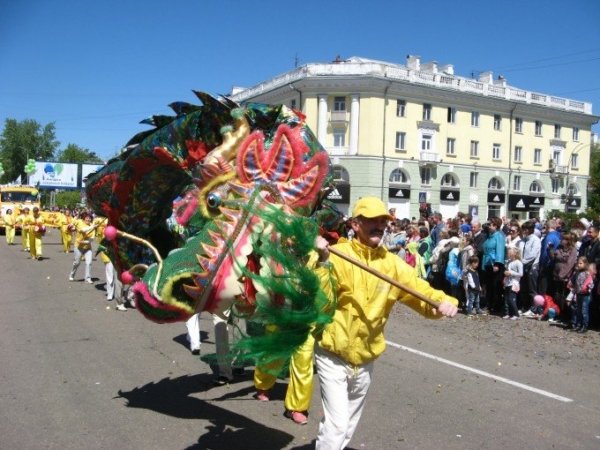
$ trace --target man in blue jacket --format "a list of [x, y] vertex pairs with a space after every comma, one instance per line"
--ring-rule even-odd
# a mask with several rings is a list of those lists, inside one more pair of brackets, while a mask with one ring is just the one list
[[553, 276], [554, 258], [554, 253], [560, 244], [561, 240], [561, 236], [559, 231], [557, 231], [557, 222], [553, 219], [549, 219], [545, 225], [545, 231], [546, 233], [541, 242], [540, 265], [540, 272], [538, 286], [538, 293], [554, 296], [556, 290], [555, 288]]

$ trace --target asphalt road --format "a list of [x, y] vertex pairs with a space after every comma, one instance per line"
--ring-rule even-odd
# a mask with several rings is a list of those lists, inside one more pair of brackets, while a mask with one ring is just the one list
[[[271, 402], [263, 403], [254, 400], [251, 369], [229, 386], [213, 387], [210, 368], [187, 350], [184, 324], [158, 325], [146, 320], [135, 310], [120, 312], [104, 299], [102, 262], [93, 262], [94, 285], [66, 281], [73, 257], [62, 253], [57, 231], [52, 231], [45, 237], [44, 260], [32, 262], [19, 248], [0, 242], [0, 364], [0, 448], [5, 449], [306, 449], [313, 448], [318, 421], [322, 414], [317, 382], [308, 424], [300, 427], [282, 416], [285, 379], [278, 382]], [[520, 449], [600, 449], [600, 336], [596, 330], [582, 336], [538, 320], [504, 321], [496, 317], [458, 318], [438, 321], [424, 320], [399, 304], [394, 311], [387, 328], [388, 349], [376, 364], [375, 379], [351, 449]], [[206, 330], [202, 353], [214, 352], [212, 323], [203, 315], [201, 329]], [[83, 280], [83, 264], [77, 277]]]

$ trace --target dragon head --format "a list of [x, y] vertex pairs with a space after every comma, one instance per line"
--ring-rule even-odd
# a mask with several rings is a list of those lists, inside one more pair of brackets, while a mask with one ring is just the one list
[[[203, 106], [178, 103], [170, 105], [177, 114], [173, 117], [156, 116], [144, 122], [154, 125], [154, 129], [135, 136], [129, 143], [126, 151], [89, 178], [87, 184], [87, 198], [96, 212], [106, 216], [113, 231], [104, 243], [116, 267], [126, 277], [133, 275], [137, 280], [133, 288], [138, 309], [149, 319], [159, 322], [181, 321], [200, 311], [218, 312], [234, 306], [252, 310], [257, 299], [273, 303], [286, 302], [267, 280], [298, 271], [307, 255], [319, 225], [315, 218], [322, 216], [321, 205], [331, 183], [331, 168], [328, 156], [304, 121], [303, 115], [286, 107], [251, 104], [241, 107], [227, 99], [216, 99], [204, 93], [196, 92]], [[276, 252], [294, 255], [293, 259], [279, 258]]]

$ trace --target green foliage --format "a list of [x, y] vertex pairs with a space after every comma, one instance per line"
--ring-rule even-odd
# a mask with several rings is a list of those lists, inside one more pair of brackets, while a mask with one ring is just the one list
[[67, 191], [57, 192], [55, 200], [57, 206], [61, 208], [68, 208], [72, 209], [80, 205], [81, 199], [81, 193], [77, 189], [73, 191]]
[[57, 162], [68, 163], [103, 163], [103, 160], [99, 157], [93, 152], [87, 149], [78, 146], [78, 145], [70, 143], [66, 148], [58, 153], [57, 158]]
[[24, 168], [25, 168], [28, 159], [43, 160], [52, 160], [59, 143], [56, 139], [54, 123], [47, 124], [43, 128], [39, 123], [34, 120], [28, 119], [20, 122], [14, 119], [6, 119], [2, 133], [0, 136], [0, 162], [2, 162], [5, 172], [0, 181], [5, 182], [14, 180], [21, 176], [22, 181], [26, 179]]
[[588, 208], [592, 210], [594, 214], [591, 217], [595, 217], [600, 214], [600, 144], [598, 143], [591, 146], [590, 161], [590, 173], [588, 197]]

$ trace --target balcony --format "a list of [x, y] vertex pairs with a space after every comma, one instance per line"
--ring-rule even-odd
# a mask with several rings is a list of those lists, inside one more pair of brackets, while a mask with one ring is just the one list
[[441, 162], [440, 156], [437, 152], [427, 151], [420, 151], [419, 156], [419, 166], [435, 166]]
[[330, 120], [333, 124], [333, 122], [338, 123], [347, 123], [348, 121], [348, 112], [346, 111], [331, 111], [331, 116]]

